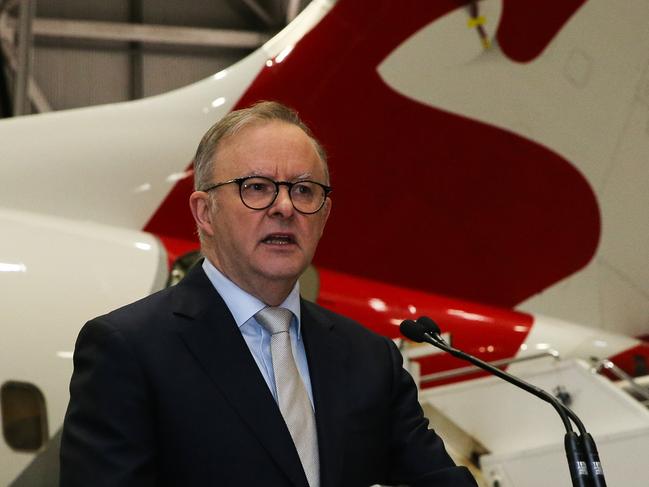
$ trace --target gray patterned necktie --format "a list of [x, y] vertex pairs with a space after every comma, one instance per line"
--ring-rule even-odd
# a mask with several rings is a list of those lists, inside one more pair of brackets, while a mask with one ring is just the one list
[[289, 309], [274, 307], [267, 307], [258, 312], [255, 316], [256, 320], [271, 334], [271, 351], [273, 368], [278, 398], [278, 404], [297, 450], [310, 487], [319, 487], [319, 459], [316, 428], [313, 410], [305, 387], [299, 374], [292, 351], [290, 335], [288, 331], [293, 314]]

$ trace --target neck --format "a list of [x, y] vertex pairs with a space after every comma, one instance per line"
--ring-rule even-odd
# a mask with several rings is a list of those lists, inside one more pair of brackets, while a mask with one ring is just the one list
[[295, 283], [293, 283], [289, 286], [283, 285], [279, 285], [273, 286], [272, 282], [262, 286], [262, 289], [257, 290], [242, 288], [252, 295], [256, 297], [269, 306], [279, 306], [289, 295]]
[[256, 279], [252, 280], [248, 280], [242, 279], [223, 265], [209, 252], [203, 249], [203, 254], [212, 264], [216, 268], [226, 277], [247, 293], [255, 297], [269, 306], [278, 306], [288, 297], [296, 283], [296, 279], [288, 281], [285, 279], [271, 279], [260, 276]]

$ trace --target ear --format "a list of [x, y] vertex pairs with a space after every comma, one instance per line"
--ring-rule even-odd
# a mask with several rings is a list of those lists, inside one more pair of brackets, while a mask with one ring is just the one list
[[332, 206], [332, 200], [330, 197], [326, 197], [325, 205], [322, 211], [324, 211], [324, 223], [326, 224], [330, 214]]
[[324, 207], [319, 211], [322, 212], [321, 219], [322, 217], [322, 224], [320, 228], [320, 237], [322, 236], [325, 227], [330, 214], [332, 205], [332, 201], [331, 198], [327, 197]]
[[190, 196], [189, 203], [192, 214], [197, 226], [202, 233], [209, 236], [213, 236], [214, 234], [212, 223], [212, 217], [211, 204], [209, 200], [209, 196], [207, 193], [200, 191], [195, 191]]

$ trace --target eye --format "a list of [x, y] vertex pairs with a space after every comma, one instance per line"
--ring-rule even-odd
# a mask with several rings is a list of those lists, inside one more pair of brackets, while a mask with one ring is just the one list
[[313, 183], [305, 182], [297, 183], [293, 186], [293, 195], [298, 196], [305, 197], [312, 196], [314, 192]]
[[242, 191], [249, 193], [271, 193], [275, 191], [274, 185], [271, 181], [261, 178], [252, 178], [245, 181], [242, 186]]

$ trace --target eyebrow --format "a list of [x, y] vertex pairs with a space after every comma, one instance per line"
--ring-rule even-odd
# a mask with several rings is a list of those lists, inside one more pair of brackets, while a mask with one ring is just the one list
[[[313, 173], [307, 172], [294, 176], [287, 181], [292, 181], [311, 180], [313, 177]], [[258, 171], [254, 170], [246, 175], [240, 177], [264, 177], [270, 179], [275, 180], [274, 176]]]

